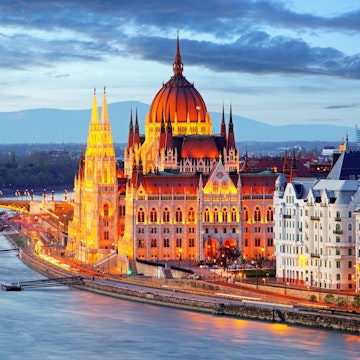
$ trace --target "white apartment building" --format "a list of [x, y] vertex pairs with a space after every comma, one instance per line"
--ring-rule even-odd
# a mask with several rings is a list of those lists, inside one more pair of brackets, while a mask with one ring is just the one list
[[307, 286], [329, 289], [350, 290], [359, 288], [358, 270], [360, 253], [360, 214], [355, 211], [360, 208], [360, 201], [359, 180], [309, 179], [299, 179], [288, 183], [284, 175], [280, 175], [276, 181], [274, 197], [274, 237], [276, 256], [276, 273], [277, 279], [286, 283], [295, 283]]

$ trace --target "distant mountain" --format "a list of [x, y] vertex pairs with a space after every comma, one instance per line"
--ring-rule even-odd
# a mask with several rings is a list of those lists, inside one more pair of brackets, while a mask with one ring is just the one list
[[[25, 143], [86, 143], [87, 139], [89, 123], [91, 118], [91, 109], [81, 110], [63, 110], [42, 108], [12, 112], [0, 112], [0, 143], [4, 144]], [[315, 141], [341, 141], [341, 137], [347, 134], [351, 136], [354, 132], [353, 128], [328, 125], [297, 125], [273, 126], [239, 116], [233, 115], [234, 126], [236, 141], [242, 142], [247, 141], [298, 141], [302, 140]], [[131, 107], [134, 121], [137, 108], [140, 130], [143, 134], [145, 130], [145, 118], [150, 106], [144, 103], [127, 101], [114, 103], [108, 105], [109, 116], [112, 128], [112, 135], [115, 143], [123, 143], [127, 142], [129, 120]], [[211, 113], [214, 133], [220, 133], [221, 113]], [[99, 117], [102, 112], [99, 108]], [[228, 121], [228, 114], [225, 121]]]

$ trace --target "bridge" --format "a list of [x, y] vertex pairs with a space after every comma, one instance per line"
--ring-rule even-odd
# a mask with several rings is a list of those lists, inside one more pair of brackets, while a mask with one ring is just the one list
[[28, 213], [30, 210], [30, 201], [20, 200], [11, 200], [1, 199], [0, 202], [0, 208], [4, 208], [24, 213]]
[[4, 252], [15, 251], [19, 251], [19, 249], [17, 248], [12, 248], [10, 249], [4, 249], [0, 250], [0, 253]]
[[45, 287], [64, 286], [79, 285], [84, 283], [84, 278], [81, 276], [71, 276], [69, 277], [53, 278], [38, 280], [29, 281], [13, 282], [9, 284], [1, 283], [1, 290], [10, 291], [20, 291], [26, 288], [41, 288]]

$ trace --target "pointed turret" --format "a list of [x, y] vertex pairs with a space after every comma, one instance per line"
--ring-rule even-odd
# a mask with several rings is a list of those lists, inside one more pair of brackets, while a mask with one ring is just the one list
[[221, 129], [221, 131], [220, 135], [224, 137], [226, 140], [226, 128], [225, 119], [224, 110], [224, 106], [223, 104], [222, 113]]
[[182, 75], [183, 69], [183, 64], [181, 60], [180, 49], [179, 37], [179, 33], [177, 33], [177, 37], [176, 52], [174, 61], [173, 66], [174, 75]]
[[133, 145], [134, 132], [133, 127], [132, 113], [132, 109], [131, 107], [130, 116], [129, 130], [128, 141], [128, 149], [130, 149]]
[[288, 152], [286, 149], [285, 154], [283, 166], [283, 172], [285, 175], [289, 175], [290, 174], [290, 170], [288, 158]]
[[166, 149], [172, 148], [173, 146], [172, 126], [170, 118], [170, 116], [167, 121], [166, 136]]
[[164, 117], [163, 116], [161, 123], [160, 135], [159, 144], [159, 152], [165, 147], [166, 143], [166, 133]]
[[234, 131], [232, 117], [232, 106], [230, 106], [230, 116], [229, 123], [228, 134], [227, 145], [227, 149], [235, 148], [235, 144]]
[[108, 112], [106, 96], [106, 89], [104, 86], [104, 91], [102, 107], [101, 119], [101, 123], [106, 124], [110, 123], [109, 122]]
[[98, 110], [96, 98], [96, 88], [94, 88], [93, 104], [92, 107], [91, 124], [98, 124], [99, 122]]
[[290, 182], [292, 182], [292, 179], [298, 175], [298, 171], [296, 161], [297, 161], [296, 158], [295, 149], [294, 149], [292, 161], [292, 163], [290, 175]]
[[136, 115], [135, 124], [134, 137], [133, 141], [134, 145], [136, 145], [140, 146], [140, 138], [139, 131], [138, 116], [138, 112], [136, 108]]

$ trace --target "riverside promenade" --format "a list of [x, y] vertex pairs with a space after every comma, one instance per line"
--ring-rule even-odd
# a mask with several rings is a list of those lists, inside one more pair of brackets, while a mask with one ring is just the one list
[[355, 313], [337, 311], [311, 306], [304, 299], [276, 294], [272, 294], [265, 288], [259, 289], [251, 288], [251, 284], [236, 285], [223, 282], [185, 279], [171, 280], [158, 280], [150, 278], [101, 274], [73, 263], [54, 257], [45, 257], [35, 253], [32, 246], [23, 245], [30, 242], [21, 241], [19, 246], [18, 236], [16, 232], [3, 233], [15, 246], [20, 248], [19, 253], [20, 259], [29, 266], [45, 276], [51, 278], [79, 275], [83, 276], [84, 280], [82, 284], [72, 285], [76, 288], [104, 295], [140, 302], [225, 316], [274, 322], [280, 322], [286, 324], [345, 331], [360, 334], [360, 315]]

